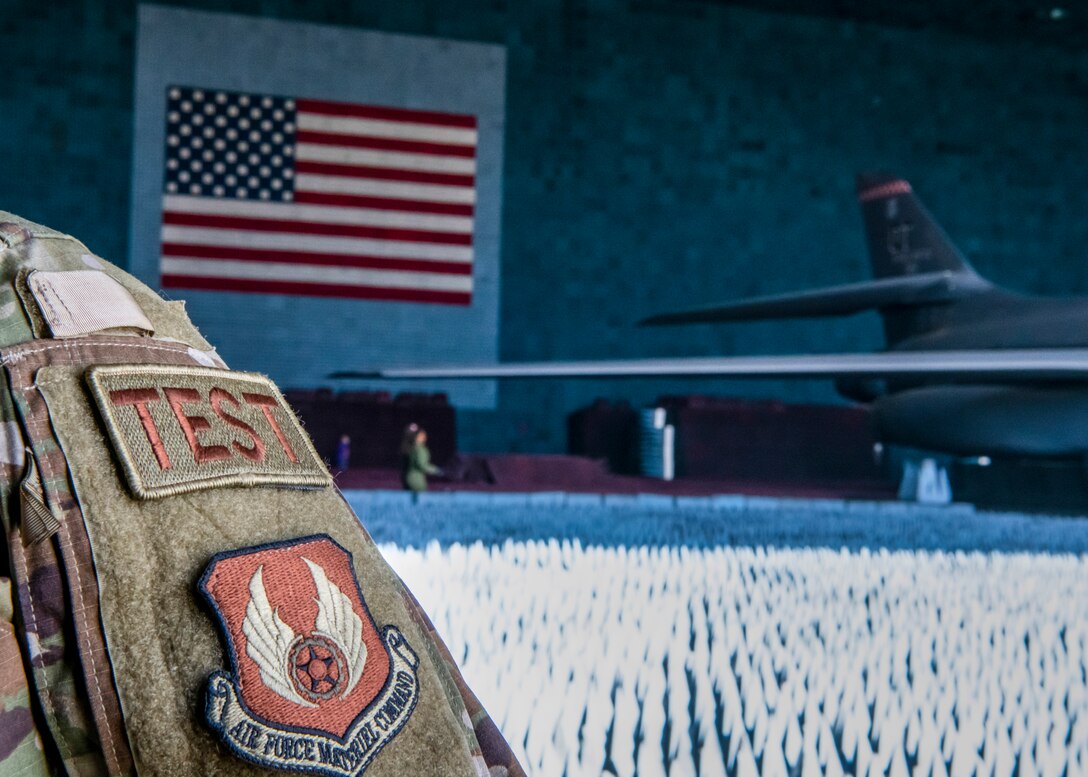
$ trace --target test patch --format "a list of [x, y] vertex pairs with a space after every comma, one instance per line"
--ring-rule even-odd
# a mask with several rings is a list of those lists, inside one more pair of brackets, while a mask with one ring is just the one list
[[329, 485], [330, 477], [299, 422], [273, 383], [265, 376], [205, 368], [150, 365], [99, 366], [87, 372], [88, 383], [131, 491], [139, 499], [151, 499], [222, 486], [266, 485], [315, 488]]

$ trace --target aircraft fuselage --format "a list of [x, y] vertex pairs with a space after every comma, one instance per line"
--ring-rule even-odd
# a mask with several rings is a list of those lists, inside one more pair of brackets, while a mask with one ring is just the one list
[[[1088, 448], [1088, 387], [1061, 382], [1050, 384], [985, 383], [962, 377], [954, 381], [940, 380], [839, 381], [838, 388], [846, 397], [871, 403], [876, 436], [888, 443], [961, 455], [1022, 455], [1055, 457], [1084, 456]], [[903, 312], [914, 320], [909, 323], [922, 334], [901, 339], [891, 351], [934, 351], [1079, 348], [1088, 345], [1088, 300], [1080, 298], [1053, 299], [1030, 297], [996, 289], [944, 306], [926, 306]]]
[[1088, 393], [1082, 385], [1046, 386], [1015, 386], [999, 385], [955, 385], [923, 386], [895, 392], [874, 400], [871, 405], [874, 430], [878, 438], [887, 443], [966, 456], [997, 455], [1061, 457], [1083, 457], [1088, 449]]
[[933, 326], [923, 333], [904, 338], [891, 349], [908, 351], [1067, 348], [1088, 346], [1088, 298], [1043, 298], [1020, 295], [997, 289], [949, 304], [920, 307], [901, 314], [920, 319], [930, 319]]

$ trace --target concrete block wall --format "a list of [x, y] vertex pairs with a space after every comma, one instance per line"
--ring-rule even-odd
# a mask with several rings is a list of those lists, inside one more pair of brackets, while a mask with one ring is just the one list
[[[855, 171], [885, 167], [906, 176], [982, 274], [1016, 289], [1044, 293], [1088, 293], [1088, 164], [1088, 55], [1063, 48], [779, 14], [690, 0], [542, 0], [538, 2], [403, 0], [397, 3], [278, 0], [179, 3], [187, 7], [501, 44], [508, 50], [501, 262], [500, 353], [504, 360], [589, 358], [868, 349], [882, 344], [877, 319], [644, 329], [632, 326], [643, 315], [736, 297], [867, 278], [869, 269], [852, 189]], [[5, 87], [0, 93], [0, 206], [75, 234], [107, 258], [124, 262], [127, 242], [132, 133], [135, 6], [98, 0], [45, 4], [17, 0], [6, 4], [8, 34], [0, 51]], [[723, 393], [834, 401], [832, 389], [821, 383], [670, 381], [500, 383], [497, 410], [464, 412], [458, 422], [465, 450], [561, 451], [567, 413], [599, 396], [625, 397], [638, 404], [664, 393]], [[278, 374], [276, 363], [240, 366]]]

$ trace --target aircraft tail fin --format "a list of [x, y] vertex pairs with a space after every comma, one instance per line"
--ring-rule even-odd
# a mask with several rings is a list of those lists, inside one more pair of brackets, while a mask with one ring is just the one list
[[945, 276], [949, 285], [959, 290], [951, 299], [926, 301], [920, 299], [916, 304], [880, 307], [887, 345], [892, 347], [905, 340], [921, 336], [945, 326], [953, 313], [951, 303], [959, 296], [971, 296], [990, 291], [994, 287], [976, 272], [913, 191], [908, 181], [882, 172], [857, 175], [857, 194], [863, 217], [874, 278], [878, 281], [896, 279], [904, 280], [937, 273]]
[[863, 216], [874, 277], [879, 279], [936, 272], [964, 273], [978, 278], [977, 274], [913, 191], [908, 181], [882, 172], [857, 175], [857, 193]]
[[654, 315], [639, 322], [644, 326], [850, 315], [865, 310], [877, 310], [882, 315], [888, 347], [946, 326], [958, 301], [994, 291], [993, 285], [977, 274], [913, 192], [909, 182], [897, 177], [878, 173], [858, 176], [857, 185], [875, 279], [858, 283], [727, 302], [715, 306]]

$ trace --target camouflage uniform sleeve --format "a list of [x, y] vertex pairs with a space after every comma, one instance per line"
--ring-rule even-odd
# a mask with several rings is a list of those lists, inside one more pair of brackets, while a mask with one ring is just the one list
[[[21, 468], [10, 455], [0, 455], [0, 773], [6, 777], [34, 777], [51, 774], [31, 708], [31, 694], [24, 657], [14, 626], [13, 586], [7, 540], [12, 496]], [[3, 424], [14, 417], [4, 380], [0, 379], [0, 451], [9, 451], [22, 443], [21, 439], [8, 439], [14, 432]], [[0, 320], [0, 331], [5, 324]]]
[[0, 576], [0, 773], [8, 777], [33, 777], [50, 774], [36, 729], [30, 706], [29, 688], [19, 645], [15, 637], [12, 619], [11, 583], [9, 579]]
[[496, 725], [465, 681], [452, 655], [422, 607], [407, 586], [403, 586], [409, 611], [414, 618], [427, 632], [454, 682], [463, 701], [481, 750], [481, 755], [488, 769], [490, 777], [527, 777], [524, 770]]

